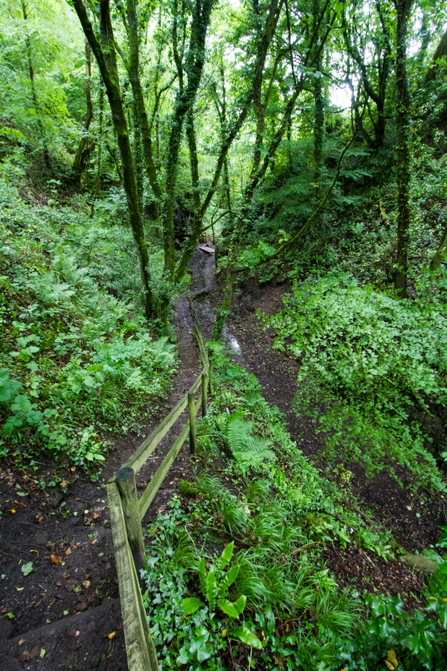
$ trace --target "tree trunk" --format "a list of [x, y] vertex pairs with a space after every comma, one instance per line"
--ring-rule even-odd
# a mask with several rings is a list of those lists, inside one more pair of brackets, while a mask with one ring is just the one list
[[168, 145], [165, 190], [165, 204], [162, 215], [164, 235], [164, 267], [172, 279], [175, 271], [174, 222], [175, 192], [176, 186], [180, 147], [184, 122], [188, 112], [192, 109], [201, 78], [205, 59], [205, 44], [211, 13], [215, 0], [196, 0], [191, 28], [191, 35], [189, 49], [185, 67], [187, 78], [187, 84], [178, 93], [175, 106]]
[[443, 35], [434, 53], [431, 66], [428, 71], [426, 79], [429, 81], [435, 79], [437, 75], [439, 69], [437, 61], [443, 57], [447, 55], [447, 30]]
[[406, 61], [406, 45], [408, 20], [411, 9], [412, 0], [395, 0], [397, 13], [396, 50], [396, 87], [397, 109], [397, 137], [396, 166], [398, 193], [398, 217], [396, 269], [394, 280], [394, 286], [401, 297], [407, 297], [408, 252], [409, 240], [410, 213], [409, 192], [410, 177], [409, 122], [409, 100], [407, 84]]
[[79, 144], [73, 163], [72, 169], [74, 180], [79, 185], [83, 173], [86, 167], [92, 148], [92, 144], [88, 134], [91, 123], [93, 119], [93, 106], [91, 92], [91, 79], [92, 75], [91, 62], [91, 49], [88, 41], [86, 41], [85, 48], [85, 86], [86, 108], [86, 115], [84, 123], [83, 136]]
[[82, 0], [73, 0], [73, 6], [79, 18], [82, 28], [95, 56], [105, 87], [112, 113], [112, 118], [121, 159], [122, 173], [128, 208], [129, 219], [138, 255], [142, 285], [143, 301], [146, 317], [149, 321], [154, 315], [154, 306], [152, 292], [150, 286], [149, 261], [148, 251], [142, 222], [136, 177], [125, 111], [120, 88], [113, 33], [110, 15], [109, 0], [101, 0], [100, 9], [100, 42], [88, 16]]
[[[324, 97], [322, 73], [323, 55], [322, 49], [320, 50], [317, 57], [315, 67], [315, 74], [320, 76], [315, 77], [313, 90], [314, 106], [314, 149], [313, 153], [314, 165], [314, 177], [313, 179], [315, 187], [314, 195], [315, 201], [318, 203], [321, 197], [321, 183], [323, 159], [324, 125], [325, 110], [324, 109]], [[320, 13], [320, 0], [314, 0], [313, 7], [314, 20], [316, 23]], [[318, 224], [321, 226], [323, 222], [323, 211], [320, 211]]]
[[434, 272], [439, 268], [444, 261], [447, 253], [447, 226], [444, 230], [440, 243], [434, 256], [430, 264], [430, 271]]
[[102, 159], [103, 147], [103, 134], [104, 112], [104, 88], [101, 82], [100, 86], [99, 99], [99, 118], [98, 141], [98, 156], [97, 160], [96, 181], [95, 193], [98, 194], [100, 190], [101, 184]]
[[199, 173], [198, 158], [195, 129], [194, 125], [193, 110], [191, 109], [188, 113], [186, 121], [186, 133], [188, 141], [190, 163], [194, 214], [186, 245], [174, 274], [174, 281], [180, 281], [187, 269], [191, 258], [195, 250], [200, 239], [202, 229], [201, 202], [199, 188]]
[[138, 28], [137, 11], [135, 0], [127, 0], [127, 31], [129, 43], [129, 52], [128, 73], [132, 88], [134, 100], [136, 118], [139, 122], [139, 131], [142, 141], [144, 161], [146, 173], [154, 195], [159, 203], [162, 196], [162, 191], [158, 181], [157, 171], [154, 163], [151, 134], [140, 76], [139, 53], [140, 40]]
[[[43, 154], [45, 165], [49, 172], [52, 172], [50, 156], [46, 140], [46, 135], [41, 115], [40, 105], [39, 105], [35, 81], [35, 75], [32, 54], [31, 40], [27, 32], [25, 42], [31, 93], [32, 100], [35, 110], [38, 128], [42, 143], [43, 149]], [[25, 22], [28, 20], [28, 9], [25, 0], [21, 0], [22, 15]]]

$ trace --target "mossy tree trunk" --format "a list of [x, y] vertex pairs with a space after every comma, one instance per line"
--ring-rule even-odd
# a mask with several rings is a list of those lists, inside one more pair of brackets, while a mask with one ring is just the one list
[[135, 108], [135, 115], [142, 144], [145, 170], [152, 190], [157, 202], [157, 210], [162, 197], [162, 191], [158, 179], [157, 171], [154, 160], [151, 132], [144, 97], [140, 74], [140, 54], [139, 56], [141, 38], [138, 26], [137, 7], [137, 0], [127, 0], [126, 10], [127, 20], [125, 23], [128, 37], [129, 55], [128, 60], [126, 64], [132, 89]]
[[164, 266], [169, 276], [172, 280], [175, 272], [174, 221], [175, 195], [181, 142], [184, 123], [188, 114], [192, 109], [200, 83], [205, 60], [205, 52], [206, 38], [211, 16], [211, 11], [216, 0], [195, 0], [191, 28], [190, 42], [185, 64], [185, 70], [187, 81], [185, 85], [179, 89], [176, 99], [171, 125], [171, 130], [168, 143], [165, 186], [164, 193], [164, 204], [162, 214], [162, 219], [164, 235]]
[[[41, 115], [41, 108], [38, 100], [35, 77], [31, 40], [27, 31], [25, 39], [26, 54], [30, 84], [31, 96], [36, 116], [38, 130], [42, 144], [44, 161], [46, 167], [49, 172], [52, 172], [52, 169], [49, 150], [48, 148], [45, 130]], [[21, 0], [21, 6], [23, 19], [26, 23], [28, 20], [28, 7], [25, 0]]]
[[86, 115], [84, 123], [83, 135], [78, 146], [72, 166], [72, 170], [74, 182], [79, 185], [81, 180], [82, 175], [85, 170], [93, 147], [93, 143], [89, 137], [89, 131], [94, 115], [91, 90], [92, 86], [92, 73], [91, 50], [89, 43], [86, 40], [85, 49], [85, 88], [86, 110]]
[[410, 223], [410, 196], [409, 192], [411, 164], [410, 159], [410, 140], [409, 123], [410, 109], [407, 80], [406, 49], [408, 22], [412, 4], [412, 0], [395, 0], [397, 15], [396, 42], [396, 92], [397, 114], [397, 133], [396, 166], [398, 193], [397, 255], [394, 282], [395, 287], [401, 297], [407, 297], [408, 293], [407, 285], [408, 263], [409, 229]]
[[[313, 90], [314, 106], [314, 146], [313, 150], [314, 170], [313, 183], [314, 181], [314, 198], [317, 203], [321, 197], [321, 185], [323, 161], [323, 153], [324, 131], [325, 109], [322, 66], [323, 66], [323, 51], [319, 50], [315, 65], [315, 78]], [[319, 26], [320, 4], [320, 0], [313, 0], [313, 10], [314, 20]], [[323, 222], [324, 212], [320, 211], [318, 224], [321, 226]]]
[[124, 187], [126, 195], [130, 223], [137, 250], [139, 262], [145, 313], [148, 320], [152, 319], [154, 315], [154, 303], [150, 285], [149, 262], [147, 243], [145, 238], [141, 214], [136, 176], [125, 110], [120, 87], [115, 46], [115, 41], [111, 22], [109, 0], [100, 0], [100, 27], [98, 35], [89, 18], [86, 9], [82, 0], [73, 0], [73, 6], [79, 18], [82, 28], [95, 56], [105, 87], [112, 114], [112, 118], [120, 155]]

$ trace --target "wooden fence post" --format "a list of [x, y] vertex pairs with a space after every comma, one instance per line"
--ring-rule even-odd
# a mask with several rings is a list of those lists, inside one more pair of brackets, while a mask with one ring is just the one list
[[196, 448], [196, 427], [195, 410], [194, 393], [188, 393], [188, 399], [189, 421], [190, 426], [189, 431], [190, 453], [194, 455]]
[[208, 379], [208, 375], [204, 373], [202, 373], [202, 391], [201, 389], [202, 394], [201, 399], [202, 397], [202, 417], [205, 417], [207, 414], [207, 401]]
[[124, 515], [129, 543], [137, 572], [145, 566], [145, 560], [144, 543], [136, 487], [136, 482], [134, 470], [128, 466], [120, 469], [116, 474], [116, 480], [121, 496]]

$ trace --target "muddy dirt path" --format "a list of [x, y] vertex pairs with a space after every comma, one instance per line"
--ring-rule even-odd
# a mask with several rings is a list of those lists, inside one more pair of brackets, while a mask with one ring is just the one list
[[[193, 320], [199, 320], [206, 337], [210, 337], [213, 323], [211, 310], [194, 307], [195, 302], [212, 289], [214, 274], [214, 255], [198, 250], [191, 263], [192, 279], [191, 293], [183, 296], [176, 303], [176, 317], [179, 357], [179, 368], [171, 394], [141, 435], [133, 433], [117, 439], [100, 482], [93, 484], [80, 475], [71, 485], [63, 481], [63, 474], [54, 463], [42, 463], [40, 473], [32, 476], [5, 468], [0, 469], [0, 506], [4, 513], [0, 522], [0, 666], [3, 671], [127, 671], [127, 666], [105, 484], [111, 476], [186, 392], [200, 372], [199, 352], [192, 335]], [[187, 444], [185, 445], [147, 514], [147, 519], [155, 518], [158, 511], [163, 510], [176, 488], [178, 480], [191, 475]], [[143, 488], [157, 468], [179, 431], [174, 427], [139, 475], [138, 486]], [[39, 479], [43, 477], [55, 485], [42, 489]]]

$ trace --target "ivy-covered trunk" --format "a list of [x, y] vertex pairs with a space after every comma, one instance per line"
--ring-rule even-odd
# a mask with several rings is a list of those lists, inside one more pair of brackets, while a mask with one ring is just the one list
[[[313, 153], [314, 165], [314, 177], [313, 179], [315, 187], [315, 200], [317, 204], [321, 197], [321, 184], [323, 160], [324, 122], [325, 115], [322, 67], [323, 63], [323, 51], [320, 49], [316, 58], [315, 69], [315, 78], [313, 90], [314, 106], [314, 149]], [[313, 5], [314, 23], [319, 26], [320, 4], [320, 0], [314, 0]], [[319, 215], [318, 224], [320, 227], [323, 222], [323, 210], [321, 210]]]
[[409, 147], [410, 143], [409, 132], [409, 100], [407, 83], [406, 60], [406, 45], [408, 20], [413, 0], [396, 0], [397, 18], [396, 43], [396, 80], [397, 126], [396, 169], [398, 191], [398, 218], [397, 241], [397, 255], [394, 282], [395, 287], [401, 297], [407, 297], [408, 293], [407, 286], [410, 213], [409, 191], [411, 166]]
[[162, 196], [162, 191], [158, 181], [157, 172], [153, 156], [152, 139], [140, 76], [139, 52], [140, 44], [140, 37], [138, 28], [137, 7], [135, 0], [127, 0], [127, 24], [126, 22], [129, 48], [129, 55], [127, 68], [134, 98], [135, 115], [142, 143], [145, 171], [158, 205]]

